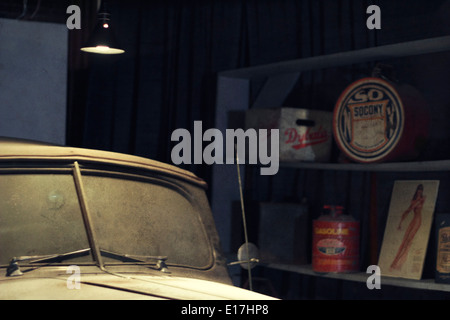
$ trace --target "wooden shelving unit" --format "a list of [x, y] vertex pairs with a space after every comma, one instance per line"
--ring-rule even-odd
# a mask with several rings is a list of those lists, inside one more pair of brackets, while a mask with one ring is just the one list
[[[378, 172], [439, 172], [450, 171], [450, 160], [438, 160], [436, 161], [406, 162], [376, 163], [365, 164], [359, 163], [324, 163], [302, 162], [284, 162], [280, 163], [281, 167], [309, 170], [353, 171], [368, 172], [375, 174]], [[296, 265], [274, 264], [268, 264], [266, 267], [278, 270], [313, 276], [349, 281], [366, 282], [370, 274], [362, 273], [326, 273], [328, 274], [317, 273], [313, 271], [311, 265]], [[382, 276], [381, 283], [386, 285], [417, 289], [450, 292], [450, 284], [435, 283], [434, 279], [415, 280]], [[374, 243], [372, 244], [373, 250], [376, 250], [377, 239], [371, 239]], [[373, 233], [376, 233], [376, 226], [373, 226]]]
[[[252, 67], [225, 71], [220, 73], [218, 77], [217, 100], [216, 127], [224, 131], [227, 127], [226, 119], [229, 112], [242, 111], [252, 108], [281, 105], [303, 71], [331, 68], [341, 66], [349, 66], [372, 61], [382, 61], [410, 56], [421, 55], [450, 51], [450, 36], [444, 36], [351, 51], [287, 61]], [[286, 162], [280, 163], [280, 167], [307, 170], [349, 171], [370, 172], [371, 190], [376, 190], [376, 182], [377, 173], [387, 172], [408, 173], [450, 171], [450, 160], [438, 160], [434, 161], [361, 164], [353, 163], [324, 163]], [[238, 197], [234, 188], [224, 189], [221, 182], [234, 173], [234, 168], [216, 168], [213, 174], [217, 185], [213, 189], [212, 199], [213, 209], [220, 218], [229, 216], [228, 205]], [[368, 275], [364, 273], [352, 274], [329, 274], [323, 275], [313, 272], [310, 266], [270, 264], [265, 267], [300, 274], [353, 281], [367, 281]], [[382, 277], [382, 283], [389, 285], [418, 289], [437, 290], [450, 293], [450, 285], [434, 283], [434, 279], [430, 280], [411, 280], [396, 278]], [[371, 242], [371, 252], [377, 252], [376, 210], [371, 208], [370, 219], [374, 224], [374, 228], [368, 236]], [[250, 104], [251, 81], [265, 79], [265, 82], [251, 107]], [[226, 218], [222, 223], [225, 242], [229, 241], [230, 233], [227, 229]], [[371, 254], [371, 262], [376, 261], [376, 253]]]
[[246, 78], [263, 77], [296, 72], [355, 64], [371, 61], [392, 59], [397, 58], [417, 55], [435, 53], [450, 50], [450, 36], [442, 36], [433, 38], [425, 39], [374, 47], [351, 51], [337, 53], [326, 55], [280, 62], [265, 65], [226, 71], [222, 72], [219, 76], [238, 78]]
[[[324, 274], [313, 272], [311, 265], [295, 265], [273, 264], [268, 264], [266, 267], [278, 270], [296, 273], [304, 275], [321, 277], [333, 279], [337, 279], [347, 281], [353, 281], [366, 283], [368, 278], [371, 274], [361, 272], [355, 273], [330, 273]], [[416, 280], [382, 276], [381, 279], [381, 288], [385, 285], [416, 289], [441, 291], [446, 292], [450, 292], [450, 284], [445, 284], [437, 283], [432, 279]]]
[[288, 167], [301, 169], [318, 170], [347, 171], [381, 172], [427, 172], [446, 171], [450, 171], [450, 160], [439, 160], [437, 161], [407, 162], [377, 163], [362, 164], [358, 163], [324, 163], [302, 162], [284, 162], [280, 163], [280, 167]]

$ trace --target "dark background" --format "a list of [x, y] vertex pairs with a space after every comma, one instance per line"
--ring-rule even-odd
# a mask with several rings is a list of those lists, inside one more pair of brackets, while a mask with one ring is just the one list
[[[208, 0], [176, 1], [110, 0], [106, 2], [112, 18], [111, 22], [117, 39], [126, 52], [117, 56], [98, 56], [82, 52], [78, 49], [86, 42], [96, 21], [96, 1], [88, 0], [31, 0], [26, 2], [28, 7], [27, 14], [21, 19], [28, 20], [65, 23], [68, 16], [66, 9], [69, 4], [78, 4], [82, 12], [82, 29], [69, 31], [69, 64], [66, 141], [68, 145], [101, 149], [135, 154], [170, 163], [170, 152], [173, 146], [169, 136], [177, 128], [191, 129], [195, 120], [202, 120], [204, 129], [214, 126], [217, 73], [221, 71], [282, 61], [426, 38], [448, 34], [450, 30], [448, 17], [450, 4], [443, 0], [426, 1], [304, 0]], [[317, 87], [328, 85], [327, 75], [311, 73], [303, 76], [288, 98], [285, 105], [299, 106], [305, 101], [320, 106], [321, 92]], [[17, 19], [23, 11], [23, 0], [1, 0], [0, 5], [0, 17]], [[371, 4], [378, 4], [382, 13], [382, 30], [370, 30], [366, 28], [366, 8]], [[210, 167], [194, 165], [189, 168], [208, 180]], [[351, 69], [355, 77], [370, 73], [369, 67]], [[418, 70], [422, 73], [430, 73], [437, 67], [429, 65]], [[407, 80], [411, 83], [421, 76], [409, 72]]]
[[[66, 9], [69, 4], [78, 4], [82, 11], [82, 29], [69, 31], [67, 119], [66, 141], [67, 145], [128, 153], [171, 163], [170, 153], [174, 143], [170, 141], [171, 133], [178, 128], [192, 129], [194, 120], [203, 120], [203, 129], [215, 127], [217, 76], [219, 72], [239, 68], [427, 38], [450, 34], [450, 2], [442, 0], [425, 1], [308, 0], [206, 0], [179, 1], [109, 0], [108, 5], [112, 19], [111, 23], [117, 39], [126, 52], [116, 56], [91, 55], [78, 50], [87, 39], [96, 21], [96, 2], [90, 0], [68, 1], [46, 0], [31, 0], [26, 2], [29, 9], [21, 19], [65, 24], [67, 18]], [[315, 203], [313, 214], [317, 215], [319, 206], [331, 200], [355, 208], [363, 205], [348, 204], [353, 200], [348, 190], [365, 191], [361, 201], [366, 205], [368, 189], [361, 189], [361, 185], [367, 185], [367, 174], [316, 173], [312, 176], [292, 169], [282, 169], [277, 177], [249, 179], [245, 194], [250, 203], [261, 201], [288, 201], [299, 202], [305, 195]], [[444, 53], [389, 62], [395, 65], [400, 79], [417, 87], [430, 102], [433, 121], [431, 141], [421, 159], [444, 159], [449, 157], [448, 144], [450, 133], [446, 126], [449, 113], [450, 94], [446, 88], [450, 79], [448, 54]], [[352, 80], [370, 74], [373, 63], [304, 73], [286, 99], [284, 106], [331, 110], [338, 93]], [[328, 280], [289, 275], [279, 272], [268, 275], [266, 271], [265, 277], [274, 278], [279, 296], [288, 298], [323, 297], [327, 298], [362, 297], [341, 283], [335, 284]], [[0, 0], [0, 17], [15, 19], [23, 12], [23, 1]], [[381, 8], [382, 30], [369, 30], [366, 26], [366, 8], [371, 4], [377, 4]], [[212, 174], [211, 165], [188, 165], [184, 168], [191, 170], [211, 184]], [[388, 201], [380, 206], [380, 225], [385, 221]], [[434, 296], [428, 293], [406, 293], [402, 291], [400, 296], [411, 297]], [[392, 182], [379, 192], [384, 199], [389, 198]], [[399, 288], [394, 291], [384, 291], [387, 298], [397, 298]], [[438, 200], [437, 211], [446, 211], [447, 203]], [[257, 228], [250, 226], [252, 238], [257, 238]], [[366, 262], [369, 258], [363, 253], [361, 260]], [[412, 178], [400, 174], [398, 178]]]

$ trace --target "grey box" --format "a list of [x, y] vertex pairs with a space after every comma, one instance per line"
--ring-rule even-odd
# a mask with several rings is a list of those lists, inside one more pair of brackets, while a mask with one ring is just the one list
[[261, 203], [260, 208], [259, 235], [258, 244], [260, 251], [261, 263], [307, 264], [308, 216], [308, 208], [306, 204], [292, 203]]

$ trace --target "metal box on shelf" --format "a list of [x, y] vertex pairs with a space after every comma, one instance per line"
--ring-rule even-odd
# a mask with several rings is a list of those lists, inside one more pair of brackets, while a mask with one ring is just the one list
[[264, 263], [307, 264], [308, 233], [308, 210], [306, 205], [295, 203], [260, 203], [259, 241], [258, 242], [261, 260]]

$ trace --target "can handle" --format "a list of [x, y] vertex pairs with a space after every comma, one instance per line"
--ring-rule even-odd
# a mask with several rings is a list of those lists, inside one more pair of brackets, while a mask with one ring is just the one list
[[396, 75], [396, 71], [394, 67], [391, 65], [383, 63], [377, 63], [373, 69], [372, 72], [372, 77], [380, 78], [391, 82], [397, 83], [399, 82]]
[[315, 122], [314, 120], [306, 119], [297, 119], [296, 121], [296, 125], [301, 126], [311, 127], [315, 126]]
[[333, 205], [324, 205], [323, 208], [324, 209], [328, 211], [329, 211], [329, 215], [333, 218], [340, 216], [343, 212], [343, 206]]

